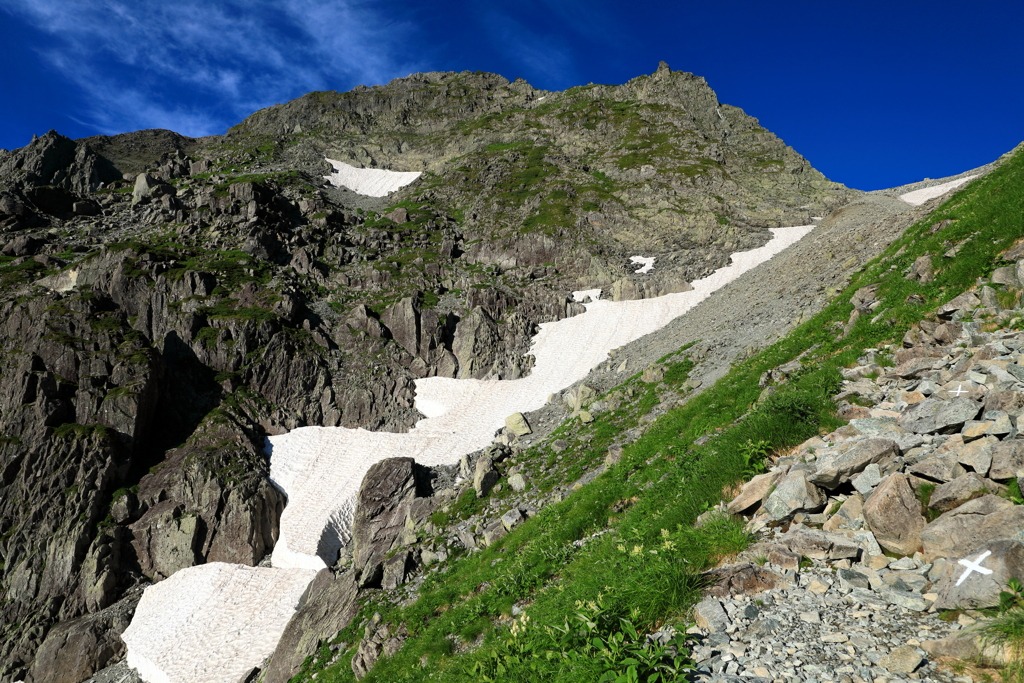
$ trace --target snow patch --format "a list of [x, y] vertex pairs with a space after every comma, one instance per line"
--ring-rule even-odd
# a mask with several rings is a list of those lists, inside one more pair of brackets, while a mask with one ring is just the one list
[[334, 169], [333, 173], [323, 177], [335, 187], [345, 187], [359, 194], [374, 197], [383, 197], [413, 182], [420, 176], [422, 172], [399, 172], [382, 169], [374, 169], [358, 168], [343, 162], [326, 158]]
[[929, 200], [943, 195], [979, 176], [977, 175], [971, 175], [966, 177], [930, 187], [924, 188], [903, 194], [899, 195], [899, 199], [913, 206], [919, 206]]
[[349, 540], [353, 503], [364, 476], [372, 464], [385, 458], [407, 456], [426, 466], [456, 463], [461, 455], [486, 447], [509, 414], [534, 410], [545, 405], [548, 396], [586, 377], [591, 369], [606, 359], [609, 351], [657, 330], [687, 311], [715, 291], [806, 235], [814, 226], [772, 229], [773, 239], [763, 247], [731, 255], [733, 263], [692, 284], [694, 290], [650, 299], [617, 302], [598, 300], [587, 305], [587, 313], [541, 325], [529, 352], [537, 359], [530, 376], [516, 380], [461, 380], [435, 377], [416, 380], [416, 406], [427, 418], [417, 423], [409, 433], [400, 434], [341, 428], [305, 427], [268, 439], [271, 452], [271, 480], [287, 494], [289, 503], [282, 514], [279, 539], [272, 553], [274, 567], [322, 568], [335, 562], [338, 550]]
[[573, 301], [581, 303], [589, 296], [592, 301], [596, 301], [599, 300], [602, 293], [602, 289], [598, 288], [594, 289], [575, 291], [572, 293]]
[[654, 266], [655, 257], [630, 256], [630, 262], [637, 264], [642, 264], [642, 267], [636, 270], [635, 273], [640, 274], [645, 274], [650, 272]]
[[274, 650], [303, 593], [316, 574], [311, 570], [261, 568], [215, 562], [179, 570], [167, 579], [146, 589], [129, 626], [121, 636], [127, 647], [127, 663], [148, 683], [235, 683], [266, 659]]

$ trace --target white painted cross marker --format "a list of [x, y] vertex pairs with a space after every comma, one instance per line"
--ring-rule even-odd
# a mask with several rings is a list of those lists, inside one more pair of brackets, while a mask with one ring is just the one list
[[988, 575], [992, 574], [993, 570], [982, 567], [980, 563], [991, 554], [991, 551], [986, 551], [981, 555], [973, 563], [965, 558], [959, 560], [959, 563], [967, 568], [958, 580], [955, 586], [960, 586], [972, 572], [977, 572], [981, 574]]
[[969, 393], [968, 389], [967, 391], [962, 389], [962, 384], [958, 384], [958, 389], [948, 393], [950, 393], [958, 397], [959, 397], [960, 394]]

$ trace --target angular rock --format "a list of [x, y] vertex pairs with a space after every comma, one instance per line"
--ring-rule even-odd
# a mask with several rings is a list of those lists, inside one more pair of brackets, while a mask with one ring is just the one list
[[486, 496], [500, 479], [500, 475], [493, 465], [493, 461], [490, 457], [483, 455], [477, 460], [474, 473], [473, 484], [476, 494], [478, 498]]
[[824, 531], [835, 531], [841, 529], [859, 529], [864, 525], [863, 512], [864, 499], [859, 493], [850, 496], [831, 517], [827, 520], [823, 526]]
[[28, 683], [77, 683], [124, 656], [125, 646], [119, 635], [129, 626], [139, 596], [137, 595], [102, 611], [61, 623], [50, 630], [38, 651], [27, 678]]
[[838, 448], [826, 452], [817, 459], [815, 472], [807, 478], [810, 483], [831, 489], [849, 480], [851, 476], [864, 470], [867, 465], [881, 463], [900, 454], [895, 442], [889, 439], [871, 438], [853, 444], [847, 449]]
[[524, 436], [532, 433], [532, 430], [525, 417], [522, 413], [515, 413], [505, 418], [505, 426], [508, 431], [515, 436]]
[[974, 632], [962, 634], [940, 639], [921, 642], [921, 647], [933, 658], [948, 657], [966, 661], [975, 662], [982, 666], [990, 666], [1001, 667], [1012, 661], [1012, 654], [1009, 646], [1002, 646], [986, 641], [981, 634]]
[[994, 495], [987, 495], [967, 502], [941, 516], [927, 525], [921, 532], [922, 550], [925, 561], [931, 561], [941, 557], [962, 556], [989, 541], [1014, 537], [1024, 526], [1024, 506], [1015, 506], [1009, 501]]
[[990, 469], [992, 457], [992, 446], [999, 441], [993, 436], [988, 436], [971, 442], [956, 452], [958, 462], [984, 477]]
[[953, 299], [936, 310], [936, 315], [941, 318], [947, 320], [953, 318], [955, 314], [976, 308], [981, 305], [980, 299], [974, 292], [964, 292]]
[[799, 512], [806, 512], [813, 513], [821, 511], [824, 507], [826, 502], [826, 497], [822, 491], [807, 481], [807, 473], [801, 470], [795, 470], [788, 473], [777, 486], [764, 503], [764, 508], [773, 519], [778, 520], [786, 519]]
[[364, 477], [358, 494], [352, 526], [353, 558], [353, 574], [358, 577], [358, 588], [380, 585], [384, 575], [384, 562], [389, 552], [400, 545], [405, 531], [410, 505], [416, 497], [417, 491], [416, 465], [414, 459], [406, 457], [381, 460], [372, 466]]
[[932, 457], [912, 465], [907, 469], [910, 473], [936, 482], [945, 483], [963, 475], [965, 471], [958, 461], [956, 455], [949, 453]]
[[510, 531], [525, 519], [519, 509], [514, 508], [501, 516], [501, 522], [505, 529]]
[[1017, 477], [1019, 472], [1024, 469], [1024, 441], [1018, 440], [1012, 440], [996, 443], [991, 446], [991, 462], [988, 474], [989, 478], [999, 481], [1006, 481]]
[[846, 591], [858, 588], [868, 590], [870, 586], [867, 575], [851, 569], [839, 569], [836, 573], [841, 589]]
[[353, 572], [349, 571], [336, 575], [329, 569], [323, 569], [317, 573], [299, 604], [299, 608], [292, 617], [266, 664], [263, 676], [264, 683], [288, 683], [302, 668], [303, 660], [317, 650], [321, 644], [349, 625], [358, 611], [358, 589]]
[[794, 525], [789, 531], [778, 539], [779, 543], [783, 544], [796, 553], [813, 559], [834, 560], [849, 558], [854, 560], [860, 553], [860, 547], [846, 536]]
[[718, 599], [711, 597], [707, 597], [694, 607], [694, 615], [695, 621], [698, 626], [707, 630], [711, 633], [724, 633], [726, 629], [731, 623], [729, 618]]
[[904, 645], [896, 648], [879, 660], [878, 665], [894, 673], [905, 674], [911, 673], [917, 669], [925, 659], [915, 646], [908, 645]]
[[729, 565], [711, 570], [704, 575], [713, 583], [708, 590], [713, 597], [722, 598], [739, 595], [752, 595], [783, 586], [782, 578], [769, 569], [748, 563]]
[[[934, 606], [939, 609], [981, 609], [999, 606], [1000, 592], [1007, 590], [1007, 583], [1011, 578], [1024, 579], [1024, 545], [1021, 541], [1004, 539], [985, 543], [961, 557], [952, 558], [953, 562], [951, 569], [936, 585], [933, 590], [939, 595]], [[963, 562], [972, 563], [991, 572], [987, 574]]]
[[882, 475], [878, 464], [874, 463], [865, 468], [863, 472], [852, 479], [852, 482], [856, 490], [863, 495], [868, 495], [873, 488], [881, 481]]
[[1006, 487], [973, 472], [969, 472], [963, 476], [936, 487], [929, 500], [929, 508], [944, 512], [950, 510], [971, 499], [986, 494], [1000, 494], [1004, 492]]
[[883, 480], [865, 502], [863, 514], [868, 526], [881, 546], [887, 550], [904, 555], [911, 555], [919, 549], [921, 542], [920, 535], [926, 521], [920, 511], [920, 505], [905, 475], [901, 473], [893, 473]]
[[737, 514], [745, 513], [761, 505], [771, 489], [783, 475], [783, 471], [776, 471], [757, 475], [744, 485], [741, 491], [734, 500], [729, 503], [727, 509], [730, 513]]
[[509, 476], [508, 481], [509, 484], [516, 493], [524, 491], [527, 485], [524, 475], [518, 472]]
[[935, 433], [946, 433], [959, 430], [967, 420], [975, 419], [981, 407], [969, 398], [962, 397], [949, 400], [929, 398], [909, 408], [896, 422], [899, 426], [909, 431], [920, 434]]

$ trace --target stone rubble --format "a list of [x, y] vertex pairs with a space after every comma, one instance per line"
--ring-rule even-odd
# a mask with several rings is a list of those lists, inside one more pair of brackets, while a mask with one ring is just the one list
[[[901, 346], [866, 350], [856, 367], [844, 369], [842, 390], [836, 397], [840, 415], [850, 423], [832, 433], [810, 439], [746, 484], [731, 503], [721, 505], [722, 514], [748, 514], [747, 528], [760, 539], [739, 557], [742, 563], [717, 570], [726, 574], [759, 565], [778, 579], [746, 590], [717, 590], [695, 608], [697, 680], [799, 682], [964, 681], [938, 668], [935, 658], [981, 651], [974, 610], [996, 606], [1009, 578], [1024, 578], [1024, 506], [1019, 499], [1024, 480], [1024, 444], [1018, 420], [1024, 412], [1024, 310], [1000, 308], [995, 292], [987, 285], [957, 297], [939, 309], [935, 320], [922, 322], [907, 333]], [[993, 275], [1001, 284], [1020, 288], [1024, 262]], [[956, 622], [939, 619], [940, 610], [964, 610]], [[866, 287], [855, 294], [853, 304], [875, 298]]]

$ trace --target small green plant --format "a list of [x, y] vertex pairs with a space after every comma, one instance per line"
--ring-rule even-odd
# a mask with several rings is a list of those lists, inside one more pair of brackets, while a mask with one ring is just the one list
[[1008, 649], [1009, 661], [1003, 671], [1005, 681], [1024, 682], [1024, 585], [1017, 579], [1013, 578], [1008, 581], [1007, 590], [1000, 593], [1000, 603], [993, 618], [983, 628], [983, 638], [986, 645]]
[[645, 637], [634, 623], [639, 616], [634, 609], [629, 618], [615, 617], [603, 606], [602, 597], [594, 601], [577, 601], [575, 613], [560, 625], [539, 627], [531, 626], [529, 616], [525, 614], [513, 623], [506, 639], [488, 653], [488, 657], [473, 664], [469, 672], [478, 680], [491, 682], [517, 680], [531, 672], [546, 672], [566, 671], [585, 672], [599, 683], [658, 683], [678, 680], [693, 667], [693, 662], [686, 653], [686, 636], [677, 633], [668, 644], [662, 645]]
[[771, 451], [770, 442], [763, 440], [755, 442], [749, 438], [740, 448], [744, 461], [744, 467], [743, 474], [746, 479], [763, 473], [766, 469], [765, 462]]

